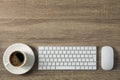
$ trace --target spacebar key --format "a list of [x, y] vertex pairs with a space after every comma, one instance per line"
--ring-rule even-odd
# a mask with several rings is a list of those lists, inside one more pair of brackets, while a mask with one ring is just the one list
[[75, 68], [75, 66], [56, 66], [56, 70], [74, 70]]

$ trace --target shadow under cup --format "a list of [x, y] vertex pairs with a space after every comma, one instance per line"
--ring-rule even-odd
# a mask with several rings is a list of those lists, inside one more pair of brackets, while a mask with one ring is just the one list
[[17, 67], [21, 67], [25, 64], [26, 60], [26, 56], [24, 52], [19, 51], [16, 51], [12, 52], [12, 53], [9, 58], [10, 63], [14, 66]]

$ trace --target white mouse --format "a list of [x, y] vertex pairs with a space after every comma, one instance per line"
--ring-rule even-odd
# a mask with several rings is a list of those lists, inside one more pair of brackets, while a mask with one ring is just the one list
[[104, 46], [103, 48], [102, 46], [101, 57], [101, 66], [103, 70], [111, 70], [113, 68], [114, 62], [114, 52], [112, 47], [108, 46]]

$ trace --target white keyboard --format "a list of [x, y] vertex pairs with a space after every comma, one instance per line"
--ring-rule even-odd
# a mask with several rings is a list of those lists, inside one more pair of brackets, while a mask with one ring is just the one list
[[39, 46], [38, 50], [39, 54], [39, 59], [38, 70], [96, 70], [97, 68], [97, 60], [96, 62], [97, 58], [96, 60], [97, 56], [97, 50], [96, 46]]

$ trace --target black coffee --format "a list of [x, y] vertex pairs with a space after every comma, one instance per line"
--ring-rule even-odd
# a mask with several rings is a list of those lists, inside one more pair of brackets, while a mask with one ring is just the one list
[[18, 66], [22, 65], [25, 59], [25, 58], [23, 54], [24, 53], [18, 52], [20, 51], [16, 51], [12, 53], [10, 57], [10, 61], [13, 66]]

